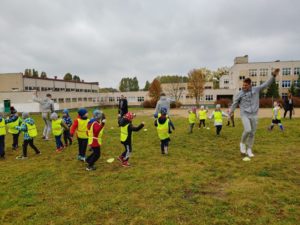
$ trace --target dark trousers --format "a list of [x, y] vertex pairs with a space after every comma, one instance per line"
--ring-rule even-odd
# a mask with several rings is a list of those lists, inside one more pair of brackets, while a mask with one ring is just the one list
[[122, 154], [123, 159], [124, 161], [128, 161], [130, 157], [132, 150], [132, 144], [130, 143], [123, 143], [125, 150]]
[[285, 109], [284, 116], [285, 119], [286, 117], [287, 112], [289, 112], [289, 118], [292, 119], [292, 115], [293, 109]]
[[63, 135], [57, 135], [59, 136], [55, 136], [56, 146], [57, 149], [61, 148], [62, 146], [63, 148], [63, 142], [62, 144], [61, 137]]
[[170, 139], [168, 138], [169, 139], [161, 140], [161, 153], [164, 154], [165, 154], [165, 147], [168, 147], [169, 145]]
[[203, 124], [203, 127], [206, 127], [205, 122], [205, 120], [200, 120], [199, 125], [199, 127], [200, 129]]
[[5, 135], [1, 135], [0, 138], [0, 157], [4, 157], [5, 155]]
[[72, 145], [72, 139], [70, 135], [70, 131], [68, 130], [64, 130], [63, 135], [64, 141], [66, 146], [71, 145]]
[[89, 166], [93, 166], [95, 162], [99, 159], [101, 154], [100, 147], [100, 146], [98, 147], [91, 147], [92, 153], [86, 160], [86, 162], [87, 162]]
[[34, 143], [33, 139], [29, 139], [31, 140], [24, 140], [23, 145], [23, 156], [26, 157], [27, 157], [27, 149], [28, 145], [34, 150], [36, 154], [40, 153], [40, 152], [34, 144]]
[[78, 146], [79, 154], [81, 157], [85, 157], [86, 153], [86, 151], [88, 143], [88, 139], [86, 139], [78, 138]]
[[227, 126], [230, 126], [230, 122], [231, 122], [233, 127], [235, 127], [234, 116], [230, 116], [230, 118], [228, 118]]
[[15, 134], [12, 134], [13, 138], [13, 142], [12, 146], [15, 150], [18, 146], [19, 133]]
[[216, 134], [219, 135], [220, 135], [220, 133], [222, 129], [222, 125], [216, 125]]
[[193, 128], [195, 124], [194, 123], [190, 123], [189, 129], [189, 133], [192, 133], [193, 132]]

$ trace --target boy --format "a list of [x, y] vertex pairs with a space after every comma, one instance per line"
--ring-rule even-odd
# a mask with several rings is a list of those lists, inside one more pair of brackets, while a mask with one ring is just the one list
[[5, 157], [5, 143], [6, 127], [6, 122], [4, 118], [3, 119], [3, 115], [0, 111], [0, 159], [4, 159]]
[[14, 106], [10, 107], [10, 113], [9, 119], [12, 121], [8, 123], [8, 131], [11, 135], [12, 133], [13, 139], [12, 148], [13, 150], [17, 150], [18, 146], [18, 142], [20, 131], [14, 128], [17, 126], [20, 126], [22, 123], [22, 119], [19, 117], [17, 112], [15, 108], [13, 107]]
[[64, 109], [63, 112], [63, 118], [62, 118], [64, 123], [67, 125], [68, 129], [64, 129], [63, 134], [65, 144], [66, 148], [68, 145], [72, 145], [72, 139], [70, 135], [70, 127], [72, 126], [73, 122], [70, 116], [69, 115], [69, 111], [68, 109]]
[[95, 170], [96, 168], [94, 165], [96, 161], [100, 158], [101, 153], [100, 150], [102, 143], [102, 138], [104, 129], [105, 121], [105, 115], [99, 110], [94, 110], [93, 115], [94, 118], [89, 121], [88, 126], [88, 137], [89, 135], [88, 142], [89, 146], [91, 147], [92, 153], [86, 160], [87, 164], [88, 164], [86, 168], [87, 171]]
[[189, 133], [193, 133], [193, 128], [196, 122], [196, 107], [193, 107], [192, 110], [190, 110], [188, 111], [189, 115], [188, 120], [189, 118], [189, 126], [190, 124], [189, 129]]
[[161, 109], [161, 113], [160, 117], [156, 120], [155, 120], [154, 124], [157, 128], [158, 135], [161, 141], [161, 154], [168, 154], [168, 147], [170, 140], [171, 127], [174, 131], [175, 129], [175, 128], [173, 124], [167, 116], [167, 108], [163, 107]]
[[23, 122], [21, 125], [22, 126], [16, 126], [15, 128], [18, 130], [23, 132], [24, 133], [23, 150], [23, 154], [20, 156], [16, 157], [16, 159], [21, 159], [19, 160], [27, 159], [27, 150], [28, 144], [34, 150], [37, 155], [41, 154], [41, 153], [34, 144], [34, 139], [37, 135], [37, 131], [35, 123], [33, 119], [29, 117], [29, 113], [27, 112], [23, 112], [22, 116]]
[[274, 124], [280, 125], [279, 126], [281, 131], [283, 131], [283, 126], [281, 122], [281, 111], [280, 113], [281, 108], [280, 104], [275, 101], [274, 104], [273, 113], [272, 122], [269, 128], [268, 127], [269, 131], [272, 131], [274, 126]]
[[136, 127], [132, 125], [132, 121], [135, 115], [133, 113], [129, 112], [127, 113], [126, 113], [124, 117], [120, 119], [118, 123], [121, 128], [121, 132], [120, 137], [121, 142], [124, 146], [125, 147], [125, 151], [118, 157], [118, 159], [122, 164], [123, 167], [128, 167], [131, 165], [128, 163], [132, 150], [132, 133], [133, 131], [136, 132], [140, 130], [144, 127], [144, 122], [143, 122], [138, 126]]
[[50, 115], [52, 130], [52, 132], [55, 138], [56, 144], [56, 152], [61, 152], [63, 150], [64, 146], [61, 140], [62, 132], [63, 129], [67, 130], [69, 129], [67, 125], [64, 123], [62, 119], [59, 119], [57, 113], [56, 114], [55, 112]]
[[207, 117], [208, 110], [204, 108], [203, 104], [200, 108], [199, 112], [198, 110], [199, 124], [199, 130], [203, 124], [204, 129], [206, 126], [206, 124], [205, 124]]
[[214, 125], [216, 128], [216, 135], [219, 136], [222, 129], [223, 120], [223, 116], [227, 116], [225, 117], [229, 116], [221, 110], [221, 107], [219, 103], [218, 105], [217, 103], [216, 108], [212, 113], [210, 117], [210, 119], [214, 119]]
[[84, 108], [82, 108], [78, 110], [78, 116], [74, 121], [73, 125], [71, 127], [70, 134], [72, 138], [75, 132], [76, 132], [77, 137], [78, 141], [78, 149], [79, 153], [77, 159], [84, 162], [86, 158], [85, 158], [88, 141], [88, 139], [87, 126], [89, 121], [88, 116], [88, 111]]

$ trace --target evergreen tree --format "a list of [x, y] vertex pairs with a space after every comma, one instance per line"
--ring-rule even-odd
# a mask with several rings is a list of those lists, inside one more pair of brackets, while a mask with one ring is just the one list
[[43, 78], [47, 78], [47, 76], [46, 72], [42, 71], [40, 77]]
[[148, 91], [150, 86], [150, 82], [148, 81], [146, 81], [145, 86], [143, 90], [146, 91]]
[[72, 81], [72, 79], [74, 79], [76, 77], [74, 76], [74, 78], [73, 77], [73, 75], [70, 73], [66, 73], [63, 78], [65, 81]]
[[34, 69], [32, 69], [32, 77], [37, 78], [39, 77], [38, 71]]
[[271, 84], [267, 90], [266, 95], [266, 97], [280, 98], [279, 97], [278, 83], [277, 85], [275, 79], [272, 84]]

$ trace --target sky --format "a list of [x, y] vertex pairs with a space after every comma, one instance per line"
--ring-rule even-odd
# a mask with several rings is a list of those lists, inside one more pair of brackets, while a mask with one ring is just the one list
[[15, 72], [24, 72], [25, 68], [36, 68], [39, 72], [45, 71], [49, 77], [57, 76], [61, 78], [68, 72], [80, 76], [82, 80], [99, 82], [100, 87], [110, 87], [117, 88], [122, 77], [137, 77], [141, 88], [143, 88], [146, 80], [152, 81], [157, 75], [186, 75], [192, 69], [205, 67], [212, 70], [225, 66], [232, 66], [234, 57], [248, 54], [251, 61], [300, 60], [300, 27], [299, 23], [300, 1], [294, 0], [118, 0], [0, 0], [0, 73]]

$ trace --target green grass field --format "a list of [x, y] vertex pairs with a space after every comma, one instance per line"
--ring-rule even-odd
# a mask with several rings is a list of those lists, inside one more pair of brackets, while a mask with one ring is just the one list
[[[176, 130], [171, 136], [171, 142], [168, 156], [161, 156], [159, 142], [152, 117], [137, 117], [134, 121], [135, 125], [145, 120], [148, 132], [141, 131], [134, 134], [133, 154], [131, 160], [132, 168], [122, 168], [117, 160], [111, 164], [106, 162], [107, 158], [116, 157], [124, 150], [119, 141], [119, 128], [117, 127], [116, 110], [105, 110], [107, 121], [101, 157], [97, 163], [97, 171], [85, 172], [85, 164], [76, 160], [77, 146], [75, 145], [61, 153], [55, 153], [55, 141], [43, 142], [40, 137], [34, 141], [41, 150], [43, 155], [35, 156], [33, 150], [29, 149], [28, 160], [19, 161], [14, 158], [22, 152], [20, 148], [16, 153], [11, 150], [11, 135], [6, 136], [6, 160], [0, 162], [0, 224], [158, 224], [237, 224], [246, 225], [260, 224], [293, 225], [300, 224], [300, 123], [300, 119], [284, 120], [285, 132], [281, 133], [276, 126], [272, 134], [266, 130], [271, 119], [260, 119], [254, 149], [255, 158], [245, 163], [239, 153], [239, 142], [243, 126], [238, 119], [236, 128], [224, 127], [220, 138], [216, 136], [211, 122], [211, 130], [195, 129], [193, 134], [187, 134], [188, 126], [186, 118], [172, 117]], [[41, 134], [43, 124], [39, 116], [34, 116]]]

